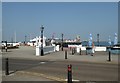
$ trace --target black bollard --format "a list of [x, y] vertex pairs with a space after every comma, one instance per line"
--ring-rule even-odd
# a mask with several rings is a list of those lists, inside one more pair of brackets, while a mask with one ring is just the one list
[[74, 55], [76, 52], [75, 47], [74, 49]]
[[65, 52], [65, 59], [67, 59], [67, 49]]
[[70, 65], [72, 64], [68, 65], [68, 81], [66, 82], [71, 83], [72, 83], [72, 65]]
[[91, 56], [93, 56], [93, 49], [91, 47]]
[[5, 49], [7, 53], [7, 45], [5, 48]]
[[5, 41], [6, 44], [5, 49], [7, 53], [7, 41]]
[[41, 50], [41, 56], [44, 56], [44, 52], [42, 47]]
[[111, 52], [109, 50], [109, 60], [107, 61], [111, 61]]
[[1, 52], [3, 52], [3, 47], [1, 47]]
[[70, 46], [70, 50], [71, 52], [71, 48]]
[[73, 49], [72, 47], [72, 56], [74, 54]]
[[5, 61], [5, 75], [9, 75], [9, 67], [8, 58], [6, 58]]
[[87, 54], [87, 48], [86, 50], [86, 56]]
[[81, 54], [81, 47], [80, 49], [80, 56]]

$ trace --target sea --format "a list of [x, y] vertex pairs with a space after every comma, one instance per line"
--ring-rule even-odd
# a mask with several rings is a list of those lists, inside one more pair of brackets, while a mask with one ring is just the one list
[[[106, 46], [104, 47], [110, 46], [108, 42], [104, 41], [100, 41], [98, 44], [98, 42], [94, 42], [94, 45], [97, 46]], [[82, 44], [82, 46], [88, 46], [88, 41], [83, 41]], [[111, 46], [115, 43], [111, 42]]]

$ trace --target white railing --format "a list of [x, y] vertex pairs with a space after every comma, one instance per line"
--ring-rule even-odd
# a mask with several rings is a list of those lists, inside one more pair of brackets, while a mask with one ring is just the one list
[[[80, 51], [80, 49], [83, 51], [87, 50], [86, 49], [86, 47], [84, 47], [81, 45], [68, 45], [69, 48], [76, 48], [77, 53], [81, 52]], [[96, 45], [95, 50], [96, 51], [106, 51], [108, 49], [105, 47], [97, 47]]]
[[47, 46], [43, 48], [44, 54], [51, 53], [51, 52], [55, 52], [54, 48], [56, 47], [53, 46]]
[[[59, 45], [55, 46], [47, 46], [43, 47], [44, 54], [47, 54], [53, 52], [59, 51]], [[36, 56], [39, 56], [41, 52], [41, 47], [37, 46], [36, 47]]]

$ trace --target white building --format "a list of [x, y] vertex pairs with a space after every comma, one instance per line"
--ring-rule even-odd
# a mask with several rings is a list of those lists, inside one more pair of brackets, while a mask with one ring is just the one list
[[[41, 37], [40, 36], [35, 38], [34, 38], [30, 40], [31, 41], [27, 43], [28, 45], [33, 46], [37, 46], [41, 47]], [[43, 37], [43, 47], [47, 46], [46, 45], [45, 40], [46, 42], [46, 37], [44, 35]], [[30, 42], [31, 42], [31, 43], [30, 44]]]

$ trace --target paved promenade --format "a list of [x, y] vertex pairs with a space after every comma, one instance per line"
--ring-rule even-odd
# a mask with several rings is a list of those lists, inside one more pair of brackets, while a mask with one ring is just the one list
[[[85, 51], [82, 51], [82, 55], [76, 53], [73, 55], [72, 55], [70, 50], [66, 48], [64, 48], [64, 51], [55, 52], [53, 53], [47, 54], [43, 56], [36, 56], [35, 53], [35, 47], [25, 46], [21, 46], [17, 49], [8, 49], [8, 52], [5, 52], [5, 49], [2, 53], [2, 57], [4, 58], [15, 59], [30, 60], [34, 60], [47, 61], [61, 61], [65, 62], [63, 61], [67, 62], [66, 61], [70, 62], [68, 61], [79, 62], [77, 61], [82, 62], [96, 63], [109, 64], [118, 64], [118, 55], [114, 55], [112, 54], [111, 56], [112, 60], [111, 62], [107, 61], [108, 59], [108, 53], [106, 52], [96, 52], [95, 51], [94, 56], [89, 55], [91, 54], [86, 55]], [[10, 81], [53, 81], [53, 80], [45, 78], [45, 76], [38, 76], [34, 75], [26, 74], [19, 72], [14, 73], [8, 76], [5, 76], [4, 70], [2, 73], [3, 73], [3, 80]], [[65, 59], [65, 50], [67, 50], [67, 59]]]
[[[65, 60], [72, 61], [78, 61], [89, 62], [102, 63], [117, 64], [118, 64], [118, 55], [115, 55], [111, 54], [111, 59], [112, 61], [110, 62], [106, 60], [108, 60], [108, 56], [109, 56], [108, 52], [96, 52], [95, 51], [94, 56], [89, 55], [91, 54], [86, 55], [85, 51], [82, 51], [82, 55], [75, 53], [77, 54], [72, 55], [70, 49], [69, 51], [66, 47], [64, 50], [64, 51], [55, 52], [53, 53], [47, 54], [43, 56], [36, 56], [35, 53], [35, 47], [24, 46], [20, 46], [19, 49], [8, 49], [8, 52], [4, 52], [3, 50], [2, 54], [3, 58], [7, 57], [10, 58], [29, 59], [45, 60], [58, 61], [67, 61]], [[65, 50], [67, 50], [67, 59], [65, 59]]]

